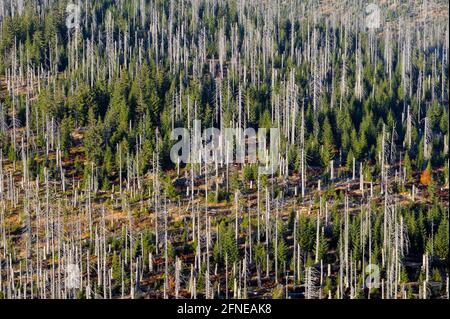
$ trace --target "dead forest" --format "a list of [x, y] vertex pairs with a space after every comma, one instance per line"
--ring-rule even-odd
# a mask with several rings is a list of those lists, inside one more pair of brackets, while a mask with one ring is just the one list
[[[368, 25], [367, 1], [265, 0], [0, 0], [0, 299], [112, 299], [125, 298], [234, 299], [257, 298], [328, 299], [449, 299], [449, 3], [441, 0], [394, 0], [374, 1], [380, 14], [377, 26]], [[191, 130], [199, 119], [203, 128], [278, 128], [277, 171], [262, 175], [256, 163], [221, 160], [190, 163], [172, 162], [169, 152], [175, 143], [170, 134], [177, 126]]]

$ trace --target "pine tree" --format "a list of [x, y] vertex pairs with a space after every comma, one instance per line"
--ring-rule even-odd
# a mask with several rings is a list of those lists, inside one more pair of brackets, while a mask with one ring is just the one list
[[449, 249], [449, 228], [448, 219], [444, 219], [440, 224], [438, 229], [434, 243], [434, 252], [437, 257], [443, 259], [448, 259]]
[[326, 167], [328, 166], [330, 162], [334, 155], [333, 133], [331, 127], [328, 117], [326, 117], [324, 121], [322, 129], [321, 148], [321, 153], [322, 165]]

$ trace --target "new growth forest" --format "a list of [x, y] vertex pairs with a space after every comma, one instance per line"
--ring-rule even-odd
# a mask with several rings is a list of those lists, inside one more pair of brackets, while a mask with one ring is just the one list
[[[449, 5], [447, 0], [402, 0], [368, 1], [267, 0], [0, 0], [0, 299], [220, 298], [365, 299], [449, 299]], [[171, 161], [172, 129], [182, 127], [191, 130], [195, 120], [201, 120], [202, 128], [278, 128], [277, 171], [261, 175], [258, 163], [227, 161], [184, 163]]]

